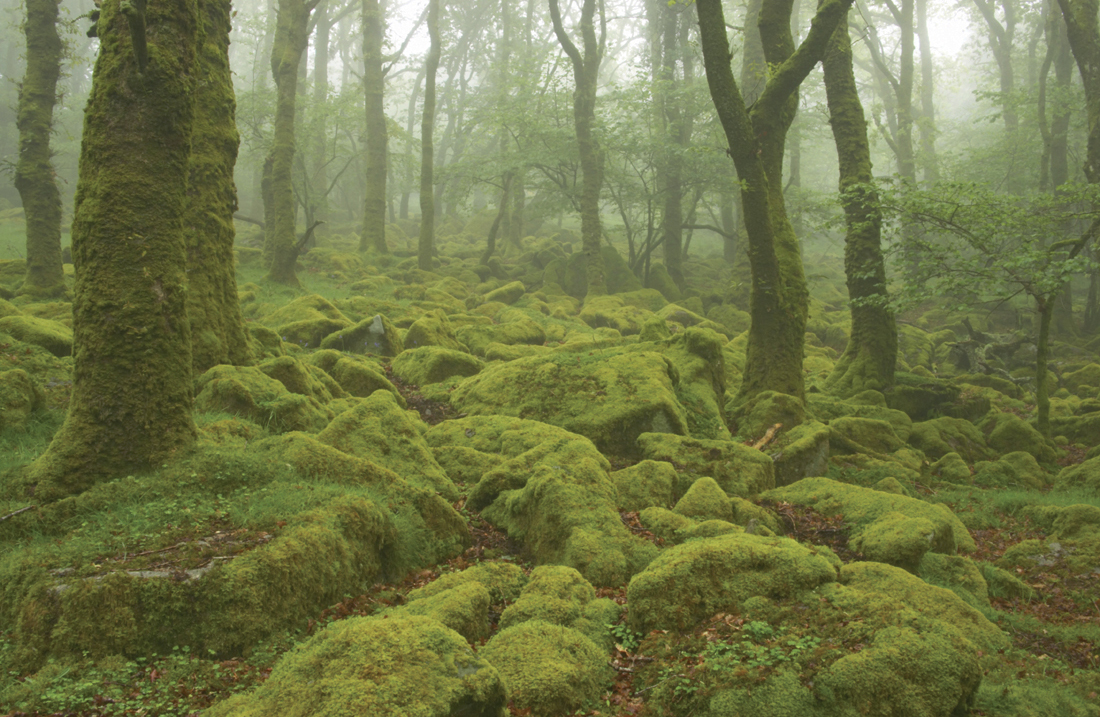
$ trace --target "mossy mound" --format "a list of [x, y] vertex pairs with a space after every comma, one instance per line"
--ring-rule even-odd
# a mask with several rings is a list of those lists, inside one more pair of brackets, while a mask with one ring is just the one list
[[899, 512], [889, 512], [880, 516], [865, 526], [850, 541], [851, 548], [862, 554], [869, 560], [885, 563], [913, 572], [917, 571], [925, 554], [929, 551], [936, 536], [936, 525], [926, 518], [920, 517], [911, 517]]
[[419, 386], [441, 382], [453, 376], [469, 377], [481, 372], [485, 364], [478, 358], [462, 351], [431, 345], [413, 349], [407, 349], [395, 358], [392, 364], [394, 374], [407, 383]]
[[624, 353], [612, 350], [580, 352], [558, 350], [542, 356], [535, 356], [489, 367], [463, 383], [452, 395], [452, 404], [461, 411], [471, 414], [493, 414], [526, 418], [556, 425], [589, 438], [604, 452], [628, 456], [637, 452], [636, 439], [644, 432], [657, 431], [683, 434], [687, 432], [687, 417], [675, 394], [676, 371], [664, 356], [651, 352]]
[[434, 596], [470, 582], [476, 582], [486, 588], [493, 603], [515, 602], [528, 582], [528, 578], [520, 568], [513, 563], [493, 562], [484, 562], [461, 571], [443, 574], [439, 578], [425, 586], [411, 591], [406, 598], [408, 604]]
[[977, 462], [974, 467], [975, 472], [972, 478], [973, 484], [985, 487], [1021, 487], [1038, 490], [1045, 488], [1050, 481], [1049, 476], [1037, 462], [1033, 454], [1023, 451], [1015, 451], [1004, 455], [992, 462]]
[[0, 431], [21, 431], [34, 413], [45, 407], [45, 397], [38, 385], [27, 372], [21, 368], [0, 372]]
[[484, 356], [489, 345], [495, 343], [509, 345], [519, 344], [526, 345], [542, 345], [547, 341], [546, 333], [542, 326], [526, 316], [516, 316], [507, 322], [498, 324], [474, 324], [459, 326], [456, 330], [457, 339], [465, 344], [474, 355]]
[[966, 420], [948, 417], [941, 417], [913, 424], [908, 443], [932, 458], [939, 459], [949, 453], [956, 453], [967, 463], [994, 458], [994, 454], [989, 450], [982, 432], [973, 424]]
[[457, 584], [450, 588], [388, 611], [389, 615], [403, 615], [428, 617], [457, 632], [468, 641], [475, 642], [487, 638], [490, 632], [489, 615], [491, 596], [486, 586], [474, 579]]
[[613, 328], [625, 336], [639, 334], [646, 322], [653, 317], [651, 312], [637, 306], [629, 304], [621, 297], [616, 295], [600, 295], [586, 300], [584, 305], [579, 314], [578, 318], [592, 328]]
[[1096, 390], [1100, 385], [1100, 364], [1094, 362], [1086, 365], [1074, 371], [1063, 374], [1061, 378], [1061, 385], [1071, 392], [1083, 397], [1094, 396]]
[[733, 513], [729, 497], [713, 478], [703, 477], [695, 481], [673, 508], [673, 512], [698, 520], [720, 520], [732, 523], [733, 519]]
[[335, 329], [327, 334], [319, 343], [321, 349], [331, 349], [356, 354], [372, 354], [377, 356], [390, 357], [398, 355], [404, 348], [401, 334], [396, 326], [380, 313], [354, 324]]
[[305, 348], [317, 348], [326, 336], [351, 326], [351, 320], [329, 301], [318, 295], [312, 294], [297, 298], [262, 318], [263, 324], [274, 329], [285, 342]]
[[500, 618], [499, 627], [503, 629], [529, 621], [538, 620], [575, 629], [585, 635], [605, 652], [609, 652], [613, 646], [608, 626], [620, 620], [622, 608], [608, 598], [597, 598], [594, 588], [575, 569], [562, 566], [541, 566], [532, 571], [530, 581], [524, 588], [517, 601], [505, 609]]
[[56, 357], [66, 357], [72, 355], [73, 345], [73, 333], [71, 328], [55, 321], [20, 314], [7, 316], [0, 318], [0, 331], [9, 335], [22, 342], [44, 348]]
[[445, 313], [441, 311], [434, 311], [417, 319], [408, 329], [403, 338], [403, 344], [408, 350], [426, 346], [436, 346], [457, 351], [465, 351], [467, 347], [456, 339], [453, 326]]
[[661, 461], [643, 460], [632, 466], [612, 473], [610, 476], [615, 486], [618, 498], [617, 503], [620, 509], [630, 512], [642, 511], [646, 508], [656, 506], [664, 507], [672, 505], [674, 501], [674, 491], [679, 481], [676, 471], [669, 463]]
[[676, 490], [676, 496], [682, 496], [699, 477], [712, 477], [729, 496], [750, 497], [775, 486], [773, 461], [758, 450], [733, 441], [705, 440], [660, 433], [644, 433], [638, 436], [637, 442], [643, 458], [671, 463], [676, 468], [680, 478]]
[[808, 478], [793, 484], [767, 492], [763, 497], [772, 500], [808, 505], [824, 515], [843, 515], [846, 522], [854, 526], [851, 539], [858, 540], [861, 532], [883, 519], [876, 532], [886, 529], [899, 516], [905, 519], [924, 519], [933, 529], [929, 550], [949, 554], [974, 551], [975, 544], [967, 529], [949, 509], [942, 505], [933, 505], [911, 497], [882, 492], [869, 488], [841, 483], [825, 478]]
[[484, 298], [485, 302], [498, 302], [509, 305], [514, 303], [527, 292], [523, 283], [519, 281], [514, 281], [503, 285], [485, 294]]
[[836, 567], [831, 561], [807, 547], [787, 538], [765, 537], [743, 533], [733, 533], [717, 537], [693, 540], [666, 550], [643, 571], [631, 580], [627, 592], [631, 627], [643, 633], [653, 629], [691, 629], [701, 621], [720, 611], [736, 612], [743, 601], [755, 596], [774, 598], [787, 597], [837, 579]]
[[847, 416], [842, 416], [831, 421], [829, 425], [830, 431], [830, 450], [835, 456], [854, 453], [889, 454], [902, 448], [907, 444], [895, 433], [893, 425], [885, 421], [870, 418]]
[[970, 606], [987, 611], [990, 607], [989, 585], [983, 573], [983, 568], [997, 570], [987, 563], [981, 566], [966, 556], [952, 556], [929, 552], [925, 554], [917, 572], [921, 579], [929, 584], [951, 590]]
[[328, 374], [318, 366], [300, 361], [295, 357], [284, 356], [267, 359], [258, 364], [257, 368], [266, 375], [279, 381], [290, 392], [314, 398], [321, 404], [327, 404], [335, 398], [346, 398], [349, 394]]
[[443, 717], [460, 714], [476, 717], [502, 717], [506, 714], [507, 690], [502, 674], [485, 659], [474, 654], [461, 635], [428, 618], [412, 616], [383, 619], [351, 618], [329, 626], [282, 659], [267, 681], [252, 693], [235, 696], [211, 708], [207, 713], [213, 717], [241, 717], [281, 715], [340, 717], [366, 714], [399, 717]]
[[1034, 456], [1038, 460], [1050, 464], [1058, 457], [1058, 453], [1034, 427], [1012, 413], [994, 412], [989, 414], [979, 426], [986, 438], [986, 445], [1000, 453], [1009, 453], [1015, 451], [1024, 451]]
[[775, 485], [779, 486], [788, 485], [806, 477], [824, 476], [828, 469], [828, 460], [831, 448], [830, 440], [831, 432], [829, 426], [814, 420], [810, 420], [782, 434], [779, 440], [766, 447], [774, 465]]
[[[1100, 433], [1100, 410], [1096, 410], [1095, 399], [1092, 399], [1093, 410], [1070, 416], [1052, 416], [1050, 422], [1052, 435], [1063, 436], [1072, 443], [1078, 443], [1088, 445], [1095, 444]], [[1082, 407], [1087, 403], [1083, 401]]]
[[[757, 394], [744, 404], [738, 405], [727, 404], [726, 409], [732, 424], [736, 425], [738, 435], [746, 438], [759, 438], [777, 424], [788, 430], [800, 425], [806, 418], [805, 406], [802, 401], [795, 397], [773, 391], [764, 391]], [[731, 402], [737, 399], [732, 397]]]
[[1073, 489], [1085, 489], [1095, 494], [1100, 492], [1100, 455], [1073, 466], [1068, 466], [1059, 472], [1055, 480], [1055, 489], [1061, 491]]
[[972, 479], [971, 471], [965, 460], [956, 452], [950, 452], [945, 454], [931, 465], [930, 470], [932, 475], [944, 481], [959, 484], [969, 484]]
[[291, 392], [279, 381], [267, 375], [257, 367], [220, 365], [212, 367], [195, 381], [195, 409], [200, 411], [223, 412], [246, 418], [276, 433], [291, 431], [317, 432], [324, 428], [333, 417], [334, 413], [313, 397]]
[[[668, 543], [679, 544], [695, 538], [716, 536], [744, 532], [742, 527], [731, 522], [714, 519], [701, 521], [662, 507], [655, 506], [642, 510], [638, 516], [642, 525], [655, 536]], [[764, 535], [770, 535], [766, 532], [760, 533]]]
[[411, 484], [437, 492], [450, 502], [458, 499], [458, 491], [443, 469], [435, 460], [429, 447], [422, 434], [423, 423], [414, 414], [403, 410], [389, 392], [379, 391], [364, 399], [353, 408], [337, 416], [317, 437], [318, 442], [330, 445], [347, 454], [370, 460], [393, 471]]
[[401, 406], [405, 407], [405, 400], [386, 376], [378, 364], [364, 357], [344, 354], [336, 350], [326, 349], [308, 354], [305, 358], [309, 363], [320, 368], [332, 377], [349, 396], [364, 398], [379, 390], [383, 390], [392, 394]]

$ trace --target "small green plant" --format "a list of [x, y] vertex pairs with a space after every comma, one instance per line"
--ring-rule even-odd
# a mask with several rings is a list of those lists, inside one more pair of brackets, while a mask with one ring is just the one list
[[617, 647], [625, 652], [632, 654], [636, 652], [640, 644], [642, 636], [641, 634], [632, 630], [626, 624], [608, 624], [607, 627]]

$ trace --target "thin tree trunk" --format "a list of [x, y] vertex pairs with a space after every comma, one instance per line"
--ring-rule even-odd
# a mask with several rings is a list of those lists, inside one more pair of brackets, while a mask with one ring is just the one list
[[920, 92], [921, 112], [919, 124], [920, 136], [920, 163], [923, 168], [923, 178], [926, 183], [932, 184], [940, 180], [938, 158], [935, 147], [936, 129], [934, 94], [934, 65], [927, 20], [927, 8], [928, 0], [916, 0], [916, 8], [917, 34], [919, 43], [921, 62], [921, 73]]
[[439, 24], [440, 0], [429, 0], [428, 26], [431, 45], [425, 64], [425, 79], [424, 102], [421, 137], [422, 149], [420, 196], [421, 220], [419, 230], [418, 255], [418, 265], [421, 270], [431, 271], [433, 267], [434, 247], [434, 223], [433, 172], [434, 166], [432, 137], [433, 133], [436, 98], [436, 75], [441, 55], [441, 42]]
[[[372, 250], [383, 254], [389, 251], [385, 238], [385, 211], [387, 175], [387, 148], [388, 140], [384, 102], [383, 46], [384, 36], [384, 10], [379, 0], [363, 0], [363, 29], [364, 81], [366, 121], [366, 183], [364, 205], [363, 228], [359, 247], [360, 251]], [[407, 200], [403, 205], [403, 219], [407, 214]]]

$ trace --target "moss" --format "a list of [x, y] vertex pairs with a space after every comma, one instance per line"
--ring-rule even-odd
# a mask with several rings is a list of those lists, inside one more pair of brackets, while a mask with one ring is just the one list
[[0, 372], [0, 431], [22, 431], [33, 414], [45, 408], [45, 397], [37, 383], [22, 368]]
[[687, 431], [687, 417], [675, 394], [675, 374], [667, 359], [653, 352], [627, 353], [609, 350], [587, 352], [557, 351], [490, 367], [463, 383], [452, 395], [452, 402], [459, 410], [472, 414], [498, 414], [532, 419], [556, 425], [592, 439], [601, 450], [616, 454], [635, 454], [638, 434], [653, 430], [683, 433]]
[[501, 456], [482, 452], [465, 446], [440, 446], [432, 448], [432, 455], [452, 481], [474, 485], [480, 481], [484, 474], [500, 465], [504, 460]]
[[855, 453], [867, 453], [890, 454], [906, 445], [895, 433], [891, 424], [884, 421], [868, 418], [843, 416], [830, 421], [830, 440], [831, 452], [835, 455]]
[[353, 618], [334, 623], [282, 659], [267, 681], [252, 693], [232, 698], [209, 709], [211, 717], [245, 717], [276, 714], [341, 717], [365, 713], [397, 717], [442, 717], [458, 713], [481, 717], [503, 717], [506, 713], [507, 692], [502, 674], [483, 657], [476, 656], [459, 634], [428, 618], [414, 616], [383, 619]]
[[900, 371], [895, 374], [896, 384], [884, 391], [888, 406], [892, 409], [903, 411], [914, 421], [925, 421], [942, 414], [957, 400], [962, 392], [961, 387], [947, 382]]
[[334, 329], [323, 338], [319, 344], [322, 349], [333, 349], [354, 354], [369, 354], [392, 357], [400, 354], [404, 347], [400, 332], [384, 315], [378, 314], [346, 328]]
[[1071, 392], [1084, 397], [1092, 394], [1085, 394], [1082, 390], [1095, 389], [1100, 383], [1100, 364], [1094, 362], [1086, 365], [1075, 371], [1064, 373], [1061, 378], [1061, 385], [1066, 388]]
[[1035, 590], [1014, 575], [1010, 572], [994, 565], [982, 563], [979, 569], [986, 583], [989, 597], [1006, 599], [1010, 600], [1017, 599], [1028, 601], [1033, 599], [1036, 595]]
[[414, 321], [403, 337], [403, 345], [409, 349], [413, 349], [425, 346], [437, 346], [456, 351], [465, 351], [467, 347], [455, 338], [454, 328], [445, 313], [441, 311], [434, 311]]
[[537, 322], [525, 317], [517, 317], [505, 323], [485, 325], [481, 324], [460, 326], [456, 331], [457, 339], [469, 347], [470, 352], [478, 356], [484, 356], [489, 344], [496, 343], [511, 345], [517, 344], [532, 345], [543, 345], [546, 340], [546, 332]]
[[322, 369], [317, 366], [305, 363], [292, 356], [284, 356], [265, 360], [256, 366], [264, 374], [279, 381], [289, 392], [313, 398], [322, 404], [327, 404], [335, 398], [346, 398], [348, 395], [338, 383]]
[[889, 476], [874, 484], [873, 488], [878, 491], [901, 495], [910, 495], [909, 491], [894, 477]]
[[406, 406], [405, 400], [375, 362], [358, 356], [347, 356], [335, 350], [322, 350], [309, 354], [306, 360], [328, 373], [349, 396], [364, 398], [379, 390], [390, 392], [402, 408]]
[[878, 563], [862, 562], [845, 565], [841, 571], [840, 582], [848, 587], [889, 597], [920, 613], [925, 613], [949, 624], [984, 651], [994, 651], [1007, 648], [1012, 642], [999, 628], [961, 598], [947, 589], [931, 585], [908, 572], [895, 567]]
[[590, 640], [577, 630], [533, 619], [503, 630], [493, 637], [478, 653], [500, 671], [508, 684], [513, 704], [519, 709], [529, 709], [533, 717], [552, 717], [568, 714], [600, 696], [611, 677], [605, 654]]
[[485, 364], [479, 359], [465, 352], [436, 346], [424, 346], [419, 348], [405, 350], [395, 358], [392, 364], [394, 373], [407, 383], [419, 386], [443, 381], [453, 376], [469, 377], [481, 372]]
[[931, 458], [941, 458], [949, 453], [957, 453], [967, 464], [994, 457], [993, 452], [987, 447], [985, 439], [981, 431], [969, 421], [947, 417], [941, 417], [914, 424], [908, 440], [909, 444], [921, 451]]
[[762, 436], [776, 424], [781, 424], [783, 428], [789, 430], [803, 423], [806, 418], [805, 407], [802, 401], [796, 397], [772, 391], [762, 391], [744, 404], [726, 406], [731, 422], [736, 425], [738, 434], [746, 438], [757, 438]]
[[408, 604], [446, 592], [467, 583], [475, 582], [486, 588], [492, 603], [497, 604], [516, 601], [529, 579], [519, 567], [511, 563], [497, 562], [484, 562], [461, 571], [443, 574], [436, 580], [421, 588], [411, 591], [407, 596]]
[[916, 572], [924, 555], [932, 546], [932, 542], [936, 535], [936, 525], [926, 518], [910, 517], [898, 512], [889, 512], [880, 516], [860, 530], [850, 541], [851, 547], [864, 555], [867, 559], [888, 564], [902, 568], [910, 572]]
[[1042, 489], [1048, 484], [1047, 475], [1038, 464], [1030, 453], [1021, 451], [1007, 454], [995, 461], [975, 463], [972, 481], [975, 485], [986, 487], [1021, 487], [1029, 489]]
[[312, 432], [320, 431], [333, 417], [332, 412], [313, 398], [290, 392], [278, 381], [266, 375], [256, 367], [240, 367], [221, 365], [206, 371], [195, 383], [195, 409], [203, 411], [221, 411], [246, 418], [275, 432], [302, 430]]
[[22, 342], [42, 347], [58, 358], [72, 355], [73, 345], [73, 330], [55, 321], [24, 315], [14, 315], [0, 318], [0, 331], [10, 335]]
[[532, 571], [530, 580], [514, 604], [507, 607], [501, 615], [499, 625], [502, 630], [528, 621], [537, 620], [574, 629], [582, 633], [606, 653], [610, 651], [613, 645], [608, 626], [618, 621], [623, 609], [607, 598], [596, 598], [595, 590], [575, 569], [561, 566], [541, 566]]
[[676, 504], [673, 511], [682, 515], [700, 520], [714, 519], [732, 522], [733, 518], [733, 512], [727, 495], [712, 478], [704, 477], [695, 481]]
[[485, 350], [485, 361], [512, 361], [521, 358], [543, 354], [551, 350], [550, 347], [524, 344], [508, 345], [493, 342], [489, 344]]
[[1052, 416], [1050, 422], [1052, 435], [1063, 436], [1071, 442], [1085, 444], [1092, 444], [1100, 433], [1100, 410], [1096, 410], [1095, 402], [1092, 402], [1093, 409], [1089, 412], [1079, 412], [1079, 415], [1069, 416]]
[[970, 606], [984, 612], [990, 609], [989, 588], [982, 571], [986, 564], [981, 567], [969, 558], [961, 556], [951, 556], [935, 553], [926, 553], [917, 571], [920, 577], [927, 583], [950, 590]]
[[513, 281], [487, 293], [484, 298], [486, 302], [500, 302], [507, 305], [513, 304], [526, 293], [526, 289], [522, 283], [518, 281]]
[[930, 470], [932, 475], [950, 483], [967, 484], [971, 482], [971, 472], [969, 467], [959, 454], [954, 452], [950, 452], [945, 454], [938, 460], [931, 465]]
[[354, 408], [339, 415], [316, 437], [318, 441], [332, 446], [348, 454], [371, 460], [384, 467], [392, 470], [413, 485], [439, 492], [447, 501], [458, 500], [458, 491], [434, 457], [421, 432], [420, 420], [401, 408], [389, 392], [379, 391], [364, 399]]
[[1033, 455], [1037, 460], [1047, 463], [1053, 462], [1057, 456], [1057, 452], [1036, 429], [1012, 413], [991, 413], [979, 426], [986, 437], [986, 441], [989, 447], [1001, 453], [1007, 453], [1015, 451], [1024, 451]]
[[830, 428], [820, 422], [811, 420], [781, 434], [779, 440], [767, 447], [774, 464], [775, 484], [779, 486], [788, 485], [806, 477], [824, 476], [827, 472], [830, 449]]
[[832, 563], [809, 548], [787, 538], [764, 537], [742, 533], [733, 533], [725, 536], [693, 540], [665, 550], [646, 569], [631, 580], [627, 590], [631, 627], [643, 633], [653, 629], [689, 629], [719, 611], [735, 612], [742, 601], [754, 596], [778, 598], [792, 595], [836, 579], [836, 569]]
[[958, 551], [969, 552], [975, 550], [975, 543], [966, 528], [950, 510], [942, 505], [933, 505], [908, 496], [885, 493], [868, 488], [844, 484], [825, 478], [808, 478], [794, 484], [767, 492], [763, 497], [779, 501], [783, 500], [798, 504], [809, 505], [819, 512], [828, 515], [841, 514], [854, 529], [851, 537], [854, 541], [863, 530], [888, 514], [900, 514], [908, 519], [923, 519], [932, 525], [933, 533], [930, 550], [948, 554]]
[[610, 476], [615, 486], [617, 495], [617, 504], [620, 509], [630, 512], [641, 511], [648, 507], [657, 506], [665, 507], [673, 504], [674, 489], [678, 482], [678, 477], [675, 470], [669, 463], [661, 461], [643, 460], [632, 466], [612, 473]]
[[[621, 297], [613, 295], [601, 295], [586, 299], [584, 306], [577, 317], [586, 324], [594, 329], [605, 328], [611, 328], [618, 331], [623, 335], [630, 335], [639, 334], [646, 322], [652, 318], [651, 312], [633, 305], [626, 304]], [[665, 337], [669, 336], [666, 328]]]
[[1100, 507], [1087, 504], [1075, 504], [1067, 506], [1029, 506], [1023, 509], [1023, 513], [1048, 530], [1051, 536], [1060, 539], [1071, 539], [1082, 538], [1089, 534], [1100, 533]]
[[728, 495], [744, 497], [754, 495], [774, 486], [774, 467], [771, 459], [759, 451], [733, 441], [703, 440], [672, 435], [665, 433], [643, 433], [638, 438], [638, 444], [644, 458], [668, 462], [677, 467], [680, 478], [675, 495], [682, 495], [698, 477], [712, 477]]
[[441, 591], [389, 611], [387, 615], [407, 615], [428, 617], [455, 631], [471, 642], [476, 642], [489, 636], [489, 612], [491, 597], [488, 589], [478, 581], [471, 580], [458, 584], [447, 590]]
[[[723, 416], [727, 381], [724, 348], [726, 341], [723, 336], [707, 328], [691, 327], [658, 345], [659, 349], [675, 367], [680, 380], [674, 384], [676, 396], [686, 412], [689, 434], [697, 439], [726, 440], [730, 435]], [[633, 350], [648, 350], [647, 346], [640, 346]]]
[[1077, 465], [1064, 467], [1055, 478], [1055, 490], [1064, 491], [1076, 489], [1084, 489], [1094, 493], [1100, 492], [1100, 456], [1096, 456]]

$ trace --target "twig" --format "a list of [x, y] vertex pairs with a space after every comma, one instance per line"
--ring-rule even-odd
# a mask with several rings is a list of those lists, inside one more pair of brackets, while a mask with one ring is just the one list
[[774, 439], [777, 431], [782, 427], [783, 423], [777, 423], [770, 427], [767, 431], [764, 436], [752, 445], [753, 450], [754, 449], [760, 450]]
[[1, 517], [0, 518], [0, 523], [8, 519], [37, 507], [38, 506], [32, 505], [17, 510], [10, 513]]

